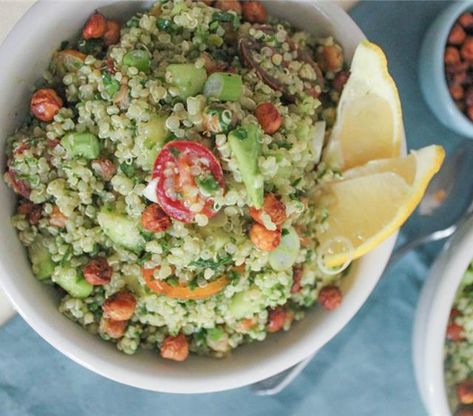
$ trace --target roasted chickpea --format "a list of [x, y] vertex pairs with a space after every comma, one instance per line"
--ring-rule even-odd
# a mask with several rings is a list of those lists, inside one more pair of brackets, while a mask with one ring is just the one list
[[105, 34], [107, 26], [107, 21], [105, 17], [97, 12], [93, 15], [92, 15], [86, 23], [82, 31], [82, 37], [87, 40], [92, 39], [101, 38]]
[[327, 46], [323, 47], [322, 54], [322, 61], [321, 66], [327, 71], [331, 71], [336, 72], [341, 70], [343, 65], [343, 57], [342, 50], [336, 45]]
[[283, 329], [287, 316], [287, 310], [281, 307], [277, 308], [269, 311], [268, 318], [267, 331], [271, 333], [277, 332]]
[[463, 43], [460, 50], [461, 56], [467, 61], [473, 61], [473, 37], [467, 37]]
[[237, 14], [241, 14], [242, 12], [242, 7], [239, 1], [237, 0], [217, 0], [214, 5], [214, 7], [224, 11], [233, 11], [237, 13]]
[[464, 339], [463, 332], [463, 326], [459, 325], [454, 322], [450, 322], [447, 327], [447, 339], [456, 342], [461, 340]]
[[136, 300], [134, 296], [128, 291], [122, 291], [116, 293], [106, 300], [102, 306], [103, 312], [104, 317], [119, 321], [124, 321], [129, 319], [133, 316], [136, 306]]
[[473, 121], [473, 106], [468, 106], [466, 110], [467, 115], [469, 119]]
[[473, 28], [473, 16], [471, 13], [467, 12], [463, 14], [458, 18], [458, 22], [463, 28], [467, 29], [469, 29]]
[[452, 29], [448, 37], [448, 43], [454, 45], [461, 45], [465, 39], [466, 35], [466, 34], [463, 28], [458, 24], [456, 24]]
[[246, 332], [252, 329], [256, 324], [254, 318], [246, 318], [238, 322], [237, 326], [237, 330], [242, 332]]
[[267, 19], [267, 14], [266, 9], [263, 4], [259, 1], [244, 1], [241, 5], [243, 18], [247, 21], [253, 23], [265, 23]]
[[86, 281], [95, 286], [98, 285], [103, 285], [109, 283], [112, 277], [113, 271], [106, 258], [102, 257], [96, 257], [90, 260], [83, 268], [83, 274]]
[[160, 347], [160, 353], [163, 358], [172, 360], [177, 361], [183, 361], [187, 358], [189, 354], [189, 350], [188, 341], [184, 334], [180, 333], [179, 335], [175, 336], [169, 336], [165, 338]]
[[148, 231], [155, 232], [162, 232], [167, 230], [172, 224], [170, 219], [160, 207], [158, 204], [153, 203], [145, 208], [142, 214], [141, 219], [141, 224], [144, 229]]
[[341, 303], [342, 299], [342, 294], [339, 288], [333, 285], [329, 285], [321, 289], [318, 299], [320, 304], [327, 310], [333, 310], [339, 307]]
[[257, 106], [255, 111], [255, 115], [258, 121], [265, 133], [270, 134], [274, 134], [280, 127], [282, 123], [282, 118], [277, 108], [271, 103], [262, 103]]
[[116, 339], [121, 338], [124, 334], [128, 325], [128, 321], [119, 321], [103, 317], [102, 317], [100, 321], [99, 328], [99, 332], [107, 335], [111, 338]]
[[103, 158], [99, 159], [96, 159], [91, 162], [91, 166], [95, 174], [101, 178], [105, 181], [110, 181], [116, 172], [116, 167], [114, 163], [108, 159]]
[[120, 29], [121, 29], [120, 25], [117, 21], [113, 20], [107, 20], [106, 23], [106, 29], [104, 34], [103, 35], [104, 42], [106, 46], [115, 45], [113, 44], [119, 43], [118, 42], [120, 38]]
[[262, 225], [258, 223], [254, 223], [250, 229], [250, 238], [254, 245], [260, 250], [270, 252], [277, 248], [281, 241], [281, 230], [279, 229], [272, 231], [267, 229]]
[[47, 122], [52, 121], [54, 117], [59, 111], [62, 108], [63, 102], [62, 100], [54, 90], [49, 88], [43, 88], [36, 91], [33, 95], [31, 99], [31, 103], [30, 108], [33, 115], [39, 120]]
[[334, 79], [333, 84], [334, 89], [338, 92], [342, 92], [343, 88], [347, 81], [349, 77], [349, 74], [345, 71], [341, 71], [336, 74], [336, 75]]
[[50, 225], [60, 228], [61, 228], [65, 227], [67, 222], [67, 218], [60, 210], [58, 206], [54, 206], [52, 212], [51, 212], [49, 221]]
[[449, 91], [451, 95], [454, 100], [461, 100], [464, 96], [464, 90], [462, 86], [463, 85], [456, 84], [454, 84], [449, 87]]
[[277, 226], [283, 224], [287, 217], [286, 214], [286, 208], [283, 202], [278, 199], [274, 194], [270, 193], [265, 195], [264, 200], [263, 206], [260, 210], [253, 207], [249, 207], [249, 214], [256, 222], [265, 226], [262, 216], [264, 214], [268, 215], [272, 222]]
[[291, 289], [291, 293], [296, 293], [300, 292], [301, 288], [302, 288], [301, 281], [303, 274], [303, 268], [301, 267], [295, 267], [293, 271], [293, 283]]
[[42, 209], [41, 205], [35, 204], [29, 201], [24, 201], [19, 205], [17, 209], [17, 213], [25, 216], [28, 221], [31, 225], [37, 225], [42, 215]]
[[458, 400], [463, 404], [473, 404], [473, 379], [463, 381], [456, 386], [456, 391]]

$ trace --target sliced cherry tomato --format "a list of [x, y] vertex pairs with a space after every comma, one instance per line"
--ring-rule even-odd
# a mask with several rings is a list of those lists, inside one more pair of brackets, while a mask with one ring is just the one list
[[[153, 179], [158, 178], [157, 190], [156, 192], [158, 201], [162, 208], [170, 217], [183, 222], [192, 222], [196, 214], [202, 214], [210, 218], [217, 213], [213, 208], [213, 193], [223, 189], [225, 185], [222, 169], [219, 162], [210, 150], [201, 144], [195, 142], [183, 140], [177, 140], [167, 143], [157, 156], [154, 166]], [[193, 205], [201, 205], [202, 209], [198, 212], [193, 211], [189, 208]]]
[[194, 289], [191, 289], [185, 286], [172, 286], [165, 282], [154, 279], [153, 274], [156, 269], [147, 269], [143, 268], [142, 273], [147, 285], [153, 292], [173, 298], [184, 300], [196, 300], [208, 298], [218, 293], [229, 283], [229, 279], [225, 275], [207, 285], [206, 287], [202, 288], [198, 287]]

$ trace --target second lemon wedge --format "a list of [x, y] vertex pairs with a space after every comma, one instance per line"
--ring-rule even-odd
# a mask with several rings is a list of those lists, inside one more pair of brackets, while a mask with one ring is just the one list
[[432, 145], [413, 152], [407, 156], [371, 161], [362, 166], [344, 172], [342, 180], [327, 183], [321, 187], [317, 205], [327, 209], [328, 215], [326, 230], [320, 236], [319, 240], [325, 267], [336, 267], [360, 257], [378, 245], [397, 230], [406, 220], [421, 200], [432, 176], [439, 170], [445, 155], [443, 147]]
[[337, 109], [337, 119], [332, 131], [328, 145], [324, 155], [324, 161], [330, 166], [344, 170], [361, 165], [371, 160], [398, 156], [400, 152], [403, 127], [400, 100], [396, 86], [388, 71], [386, 58], [382, 50], [374, 44], [364, 40], [356, 49], [351, 65], [349, 78], [343, 90]]

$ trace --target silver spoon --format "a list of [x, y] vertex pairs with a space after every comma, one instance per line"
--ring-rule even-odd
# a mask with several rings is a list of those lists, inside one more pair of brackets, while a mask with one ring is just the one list
[[[431, 182], [415, 214], [410, 218], [405, 227], [407, 236], [407, 241], [398, 247], [392, 255], [386, 267], [391, 266], [405, 254], [423, 244], [444, 239], [452, 235], [473, 212], [473, 181], [471, 180], [473, 163], [473, 142], [464, 141], [456, 149], [452, 156], [446, 160], [441, 170]], [[253, 392], [257, 395], [274, 395], [279, 393], [293, 381], [311, 361], [315, 353], [294, 366], [280, 373], [256, 383], [251, 386]]]

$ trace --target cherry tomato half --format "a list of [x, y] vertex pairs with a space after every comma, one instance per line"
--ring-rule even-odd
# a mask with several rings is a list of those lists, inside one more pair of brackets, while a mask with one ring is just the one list
[[196, 214], [202, 214], [210, 218], [216, 214], [213, 205], [214, 201], [212, 195], [223, 190], [225, 185], [222, 169], [219, 162], [210, 150], [203, 145], [196, 142], [181, 140], [175, 140], [165, 145], [157, 156], [154, 166], [153, 179], [158, 178], [156, 194], [159, 203], [164, 211], [171, 217], [177, 220], [188, 223], [193, 221]]
[[156, 269], [147, 269], [143, 268], [142, 270], [143, 276], [147, 285], [153, 292], [173, 298], [184, 300], [195, 300], [208, 298], [216, 294], [228, 285], [229, 279], [225, 276], [223, 276], [214, 281], [209, 283], [206, 287], [191, 289], [185, 286], [174, 286], [162, 281], [154, 279], [153, 274]]

